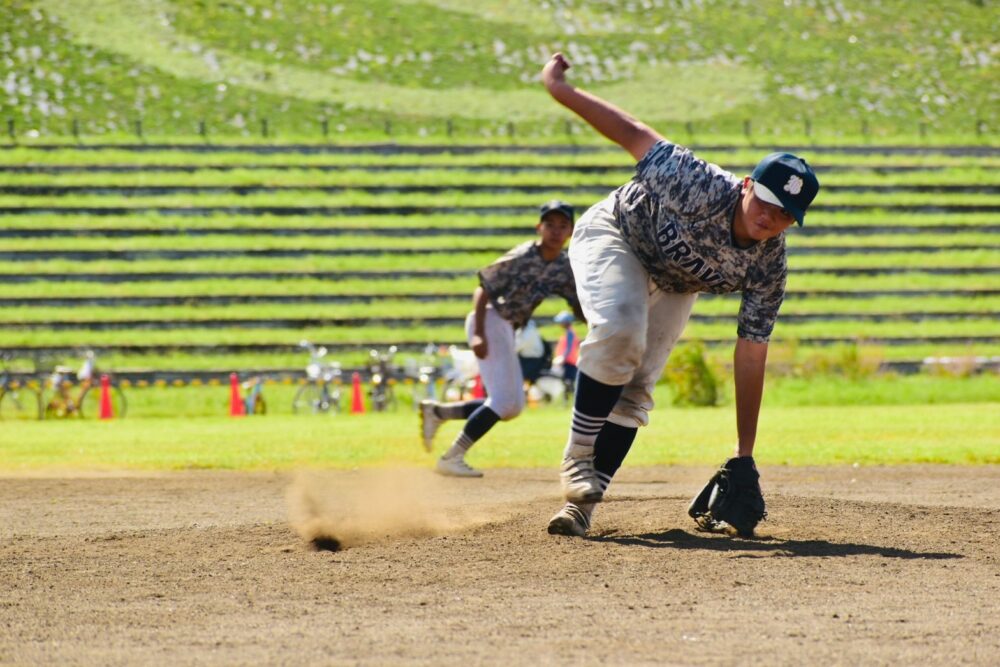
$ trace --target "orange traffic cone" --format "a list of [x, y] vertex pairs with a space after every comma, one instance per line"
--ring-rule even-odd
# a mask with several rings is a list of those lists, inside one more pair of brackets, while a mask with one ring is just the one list
[[481, 376], [477, 375], [475, 378], [471, 393], [473, 399], [482, 399], [486, 397], [486, 393], [483, 385]]
[[113, 418], [113, 409], [110, 394], [110, 383], [108, 375], [101, 375], [100, 382], [100, 402], [99, 419], [104, 420], [109, 420]]
[[230, 416], [237, 417], [245, 415], [245, 406], [240, 394], [240, 387], [237, 373], [230, 373], [230, 384], [231, 388], [230, 397]]
[[365, 410], [360, 374], [356, 371], [352, 375], [352, 397], [351, 414], [363, 414]]

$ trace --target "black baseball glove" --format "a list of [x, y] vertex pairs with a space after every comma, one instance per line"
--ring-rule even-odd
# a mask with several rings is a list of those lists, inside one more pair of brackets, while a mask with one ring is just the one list
[[688, 512], [702, 530], [714, 532], [725, 532], [727, 524], [741, 537], [748, 538], [753, 536], [754, 529], [759, 522], [766, 518], [765, 504], [759, 484], [759, 475], [752, 457], [734, 457], [726, 461], [697, 496], [691, 502]]

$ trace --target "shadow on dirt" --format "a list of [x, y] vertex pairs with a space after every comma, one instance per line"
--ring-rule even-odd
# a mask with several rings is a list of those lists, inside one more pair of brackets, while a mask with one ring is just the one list
[[681, 529], [673, 529], [663, 532], [634, 535], [617, 535], [611, 534], [588, 537], [591, 541], [633, 546], [735, 552], [746, 552], [735, 557], [838, 557], [864, 555], [880, 556], [889, 558], [938, 560], [965, 558], [961, 554], [937, 552], [921, 552], [891, 547], [846, 543], [836, 543], [823, 540], [789, 540], [765, 537], [757, 539], [740, 539], [723, 536], [691, 533]]

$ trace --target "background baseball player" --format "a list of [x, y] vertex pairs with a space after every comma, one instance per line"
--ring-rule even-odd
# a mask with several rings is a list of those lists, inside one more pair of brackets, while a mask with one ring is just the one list
[[813, 171], [803, 159], [785, 153], [765, 156], [750, 175], [742, 179], [698, 158], [613, 105], [569, 84], [564, 77], [570, 63], [558, 53], [543, 67], [542, 80], [551, 96], [638, 159], [635, 178], [589, 209], [576, 224], [569, 252], [581, 304], [590, 328], [580, 348], [578, 381], [571, 427], [560, 473], [566, 504], [551, 520], [548, 529], [553, 534], [582, 535], [589, 529], [594, 503], [600, 501], [653, 405], [652, 392], [673, 347], [684, 328], [698, 292], [742, 292], [734, 360], [738, 442], [736, 451], [693, 502], [688, 512], [706, 528], [717, 528], [723, 521], [747, 536], [765, 513], [753, 455], [768, 343], [784, 293], [787, 270], [784, 231], [802, 219], [820, 187]]
[[466, 318], [466, 330], [469, 344], [479, 361], [480, 374], [487, 394], [487, 399], [443, 404], [430, 400], [422, 401], [420, 413], [422, 438], [426, 451], [431, 451], [435, 434], [443, 421], [454, 419], [467, 419], [465, 425], [451, 446], [437, 462], [436, 471], [444, 475], [479, 478], [483, 474], [469, 466], [464, 459], [466, 452], [499, 421], [512, 419], [522, 412], [525, 401], [524, 380], [516, 349], [515, 330], [525, 325], [538, 305], [550, 294], [563, 296], [577, 314], [582, 318], [569, 259], [563, 249], [573, 230], [574, 210], [568, 203], [555, 200], [541, 206], [536, 231], [540, 239], [520, 244], [479, 272], [480, 285], [473, 294], [474, 309]]

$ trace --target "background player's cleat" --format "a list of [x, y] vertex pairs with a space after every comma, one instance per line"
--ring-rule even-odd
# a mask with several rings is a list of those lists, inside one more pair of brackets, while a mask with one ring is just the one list
[[441, 457], [438, 461], [435, 469], [437, 473], [446, 476], [475, 478], [482, 477], [483, 473], [473, 468], [466, 463], [463, 457], [457, 457], [451, 458]]
[[571, 448], [570, 455], [563, 459], [560, 475], [563, 493], [566, 500], [573, 503], [591, 503], [600, 502], [603, 497], [603, 490], [597, 477], [594, 467], [593, 447], [585, 447], [575, 446]]
[[428, 452], [432, 451], [434, 437], [444, 420], [437, 416], [435, 409], [437, 402], [431, 399], [426, 399], [421, 401], [420, 406], [420, 412], [421, 432], [424, 449]]
[[581, 537], [586, 535], [590, 527], [590, 519], [593, 508], [592, 504], [579, 505], [572, 503], [567, 503], [551, 518], [547, 529], [549, 534]]

